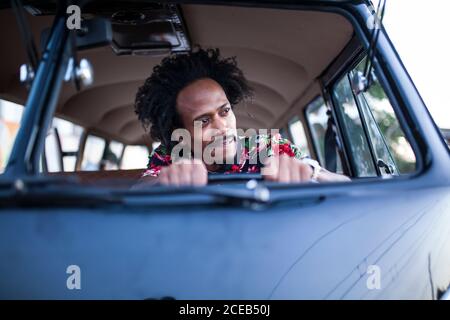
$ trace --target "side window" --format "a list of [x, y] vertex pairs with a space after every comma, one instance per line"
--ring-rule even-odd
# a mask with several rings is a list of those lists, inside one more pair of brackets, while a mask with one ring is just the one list
[[45, 161], [46, 171], [51, 172], [71, 171], [75, 171], [75, 167], [81, 138], [83, 132], [83, 128], [69, 121], [55, 117], [52, 122], [52, 125], [47, 134], [45, 141], [45, 146], [43, 158]]
[[0, 164], [0, 173], [3, 173], [7, 164], [19, 127], [23, 111], [23, 106], [15, 103], [0, 99]]
[[319, 163], [324, 167], [333, 172], [343, 173], [341, 161], [337, 148], [333, 128], [328, 128], [330, 116], [330, 111], [323, 98], [319, 96], [306, 106], [305, 116], [311, 133], [311, 138], [315, 148]]
[[121, 143], [116, 141], [110, 141], [107, 147], [106, 148], [102, 162], [101, 170], [117, 170], [119, 169], [123, 151], [124, 147], [125, 146]]
[[81, 171], [95, 171], [100, 170], [100, 168], [103, 157], [105, 151], [106, 143], [105, 139], [93, 135], [89, 135], [86, 140], [81, 167]]
[[152, 141], [152, 151], [159, 147], [161, 144], [162, 143], [158, 141], [154, 141], [153, 143]]
[[148, 157], [149, 155], [148, 148], [144, 146], [133, 145], [129, 145], [125, 148], [121, 165], [121, 169], [142, 169], [146, 167], [148, 162]]
[[307, 155], [310, 156], [310, 153], [306, 136], [304, 128], [302, 123], [299, 119], [298, 117], [295, 117], [288, 123], [288, 127], [293, 141], [292, 142], [299, 147], [302, 153]]
[[343, 76], [333, 88], [333, 98], [337, 107], [337, 112], [336, 112], [343, 127], [344, 140], [347, 146], [347, 150], [351, 153], [349, 159], [357, 177], [372, 177], [377, 176], [377, 173], [369, 144], [369, 142], [366, 137], [358, 107], [354, 98], [348, 75]]
[[[394, 111], [385, 92], [374, 74], [371, 75], [373, 80], [370, 86], [366, 91], [356, 94], [357, 99], [362, 111], [368, 130], [369, 135], [375, 154], [377, 163], [379, 166], [382, 174], [404, 174], [414, 172], [416, 167], [416, 159], [413, 151], [402, 129]], [[362, 72], [365, 65], [365, 59], [363, 59], [351, 73], [350, 76], [355, 78], [357, 72]], [[386, 165], [390, 166], [390, 172], [386, 172]]]
[[59, 172], [64, 171], [63, 164], [63, 158], [62, 153], [61, 142], [58, 131], [55, 127], [51, 127], [47, 134], [45, 141], [45, 147], [43, 156], [45, 160], [45, 168], [47, 172]]
[[287, 131], [285, 127], [281, 128], [279, 130], [280, 135], [285, 138], [286, 138], [290, 139], [289, 138]]
[[63, 162], [64, 171], [75, 171], [75, 166], [80, 145], [81, 137], [83, 133], [83, 128], [69, 121], [58, 118], [53, 118], [53, 127], [57, 129], [59, 138], [60, 139]]

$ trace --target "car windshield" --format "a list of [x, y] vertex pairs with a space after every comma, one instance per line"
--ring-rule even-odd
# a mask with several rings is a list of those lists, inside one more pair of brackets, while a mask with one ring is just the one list
[[[191, 186], [219, 185], [226, 188], [208, 190], [208, 195], [217, 195], [218, 189], [227, 200], [266, 202], [268, 190], [282, 190], [284, 185], [319, 189], [330, 183], [349, 183], [366, 179], [400, 178], [417, 172], [416, 155], [401, 123], [401, 117], [393, 106], [375, 67], [365, 68], [373, 49], [364, 47], [351, 22], [341, 14], [309, 8], [288, 9], [198, 4], [155, 4], [135, 3], [133, 8], [121, 6], [103, 6], [94, 1], [83, 7], [71, 6], [64, 17], [59, 18], [55, 7], [43, 5], [0, 9], [1, 23], [16, 27], [0, 34], [12, 49], [3, 53], [0, 109], [2, 149], [1, 168], [9, 182], [22, 178], [15, 190], [28, 180], [30, 190], [37, 192], [44, 180], [60, 187], [62, 181], [72, 188], [86, 187], [121, 190], [118, 194], [135, 194], [160, 195], [161, 190], [174, 190], [174, 194], [204, 195], [205, 191], [192, 191]], [[20, 123], [24, 107], [42, 113], [41, 117], [25, 116]], [[370, 80], [363, 91], [358, 91], [358, 81], [369, 75]], [[103, 197], [102, 191], [91, 191], [105, 201], [115, 201], [114, 196]], [[43, 79], [38, 71], [45, 69], [55, 78]], [[249, 193], [235, 193], [230, 185], [239, 185]], [[8, 82], [19, 69], [21, 78]], [[19, 127], [27, 124], [39, 131], [32, 133], [32, 129]], [[33, 138], [32, 150], [24, 146]], [[45, 54], [57, 60], [46, 62]], [[53, 90], [45, 91], [45, 85], [52, 85]], [[54, 194], [58, 189], [42, 190]]]

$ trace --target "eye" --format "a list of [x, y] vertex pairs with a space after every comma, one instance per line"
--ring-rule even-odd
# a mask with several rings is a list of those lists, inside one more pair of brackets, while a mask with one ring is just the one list
[[206, 118], [202, 118], [198, 120], [201, 121], [203, 127], [207, 125], [209, 122], [209, 118], [205, 117]]
[[230, 107], [226, 107], [222, 109], [221, 114], [223, 116], [229, 115], [228, 114], [231, 109]]

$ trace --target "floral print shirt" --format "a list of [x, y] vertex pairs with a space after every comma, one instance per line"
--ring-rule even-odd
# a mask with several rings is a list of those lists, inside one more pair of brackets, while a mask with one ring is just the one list
[[[220, 169], [210, 173], [259, 173], [263, 165], [260, 158], [262, 150], [267, 157], [273, 156], [276, 151], [279, 155], [284, 154], [301, 160], [308, 157], [302, 153], [299, 147], [291, 143], [288, 139], [284, 138], [279, 134], [271, 136], [269, 135], [258, 135], [251, 137], [239, 137], [237, 146], [240, 157], [236, 156], [234, 164], [223, 164]], [[157, 177], [162, 167], [170, 165], [172, 162], [169, 150], [161, 144], [149, 155], [149, 159], [147, 169], [143, 172], [142, 177], [148, 176]]]

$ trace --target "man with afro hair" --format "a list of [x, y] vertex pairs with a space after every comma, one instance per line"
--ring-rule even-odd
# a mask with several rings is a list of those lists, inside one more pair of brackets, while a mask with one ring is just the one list
[[[318, 163], [302, 154], [299, 148], [278, 134], [267, 134], [244, 137], [237, 134], [236, 119], [233, 109], [241, 102], [251, 97], [253, 92], [241, 69], [237, 65], [236, 57], [222, 58], [219, 49], [203, 49], [198, 47], [188, 54], [176, 54], [164, 58], [160, 64], [154, 67], [152, 74], [138, 90], [135, 103], [135, 111], [144, 128], [149, 129], [152, 140], [162, 142], [150, 155], [147, 169], [143, 172], [139, 187], [158, 184], [175, 186], [188, 185], [200, 186], [207, 184], [208, 173], [261, 173], [266, 180], [290, 183], [317, 181], [349, 181], [347, 177], [330, 172], [320, 167]], [[183, 130], [189, 135], [176, 135], [177, 130]], [[264, 160], [257, 156], [262, 150], [266, 156]], [[200, 153], [194, 152], [195, 146], [199, 146]], [[183, 145], [182, 152], [176, 147]], [[183, 154], [179, 158], [173, 154]]]

